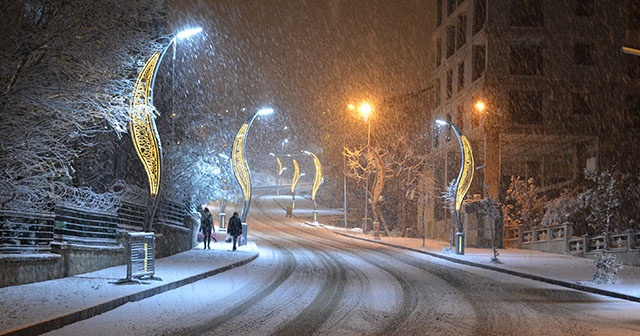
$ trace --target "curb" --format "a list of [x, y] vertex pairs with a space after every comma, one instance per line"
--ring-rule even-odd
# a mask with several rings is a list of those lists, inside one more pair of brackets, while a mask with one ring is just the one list
[[18, 327], [1, 334], [3, 336], [20, 336], [37, 335], [61, 328], [67, 325], [79, 322], [109, 311], [128, 303], [142, 300], [195, 282], [246, 264], [256, 259], [260, 255], [258, 250], [254, 255], [246, 259], [196, 275], [131, 294], [124, 296], [79, 310], [71, 313], [45, 320], [29, 325]]
[[640, 303], [640, 297], [633, 296], [592, 287], [560, 280], [543, 277], [492, 266], [459, 259], [427, 251], [395, 244], [371, 239], [353, 236], [340, 232], [333, 232], [336, 234], [351, 238], [379, 244], [387, 246], [424, 254], [452, 262], [469, 266], [476, 267], [498, 272], [520, 277], [547, 283], [581, 291], [630, 301]]

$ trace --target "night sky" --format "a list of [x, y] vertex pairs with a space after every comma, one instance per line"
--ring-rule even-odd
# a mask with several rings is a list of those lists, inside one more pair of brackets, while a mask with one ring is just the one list
[[416, 91], [428, 86], [428, 76], [433, 62], [428, 60], [431, 47], [430, 33], [434, 18], [435, 1], [411, 0], [330, 0], [326, 1], [282, 0], [176, 0], [170, 2], [168, 30], [176, 31], [185, 26], [202, 25], [205, 31], [201, 41], [191, 46], [201, 62], [191, 75], [207, 88], [208, 92], [227, 105], [241, 106], [271, 105], [290, 114], [316, 115], [321, 111], [344, 108], [348, 102], [365, 99], [375, 102], [383, 99]]

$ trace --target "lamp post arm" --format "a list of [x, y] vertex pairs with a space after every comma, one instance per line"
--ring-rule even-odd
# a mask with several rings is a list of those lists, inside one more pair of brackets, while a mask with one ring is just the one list
[[152, 78], [150, 86], [150, 104], [153, 105], [153, 93], [156, 77], [163, 59], [165, 55], [171, 46], [175, 43], [176, 39], [176, 36], [174, 35], [169, 42], [165, 47], [160, 54], [159, 59], [155, 68], [153, 72]]

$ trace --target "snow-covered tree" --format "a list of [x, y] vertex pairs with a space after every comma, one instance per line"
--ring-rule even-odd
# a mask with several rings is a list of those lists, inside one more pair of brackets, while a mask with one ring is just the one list
[[536, 226], [541, 223], [544, 212], [544, 205], [547, 200], [546, 196], [539, 196], [539, 189], [535, 184], [533, 178], [529, 178], [526, 182], [519, 177], [512, 176], [510, 185], [506, 191], [504, 202], [501, 205], [504, 218], [504, 223], [505, 227], [515, 228], [522, 227], [526, 230]]
[[541, 222], [542, 226], [548, 226], [568, 223], [572, 226], [574, 235], [583, 235], [587, 233], [583, 226], [585, 214], [583, 204], [579, 197], [580, 194], [584, 191], [583, 187], [579, 186], [569, 189], [565, 189], [559, 196], [548, 201], [545, 206], [546, 210]]
[[585, 186], [586, 190], [578, 195], [586, 227], [575, 228], [584, 234], [602, 234], [607, 236], [611, 233], [619, 233], [629, 230], [638, 230], [637, 220], [640, 216], [640, 210], [638, 206], [640, 202], [640, 193], [638, 180], [639, 176], [635, 175], [619, 173], [613, 167], [599, 171], [586, 172]]
[[163, 2], [158, 0], [112, 1], [23, 0], [19, 1], [4, 1], [0, 6], [3, 16], [0, 28], [3, 37], [0, 41], [0, 145], [0, 180], [11, 186], [12, 200], [4, 206], [45, 209], [62, 200], [100, 197], [99, 193], [106, 193], [115, 179], [114, 162], [122, 135], [126, 132], [129, 113], [129, 99], [138, 70], [145, 58], [162, 47], [155, 39], [163, 30], [164, 11]]

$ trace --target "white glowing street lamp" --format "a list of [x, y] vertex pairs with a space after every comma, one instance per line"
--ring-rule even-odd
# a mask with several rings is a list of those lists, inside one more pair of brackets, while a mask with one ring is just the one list
[[162, 152], [160, 139], [155, 122], [155, 116], [153, 104], [153, 92], [155, 81], [160, 64], [170, 46], [179, 38], [185, 38], [202, 31], [201, 27], [178, 32], [161, 52], [155, 52], [145, 63], [137, 78], [134, 88], [130, 105], [131, 112], [130, 114], [129, 129], [134, 147], [138, 156], [142, 163], [148, 178], [150, 196], [148, 202], [143, 226], [143, 230], [147, 232], [151, 231], [152, 223], [157, 206], [161, 179], [162, 157]]
[[461, 167], [455, 185], [455, 198], [454, 202], [455, 208], [455, 221], [457, 229], [456, 236], [456, 254], [464, 254], [464, 235], [460, 212], [461, 206], [473, 179], [474, 169], [474, 160], [470, 142], [453, 123], [439, 119], [435, 121], [438, 125], [443, 126], [447, 125], [451, 127], [456, 135], [458, 140], [461, 152]]
[[252, 189], [251, 180], [251, 175], [245, 155], [246, 139], [251, 125], [257, 116], [272, 114], [274, 110], [271, 108], [264, 108], [257, 111], [251, 116], [247, 120], [240, 128], [235, 138], [232, 150], [232, 154], [231, 161], [235, 176], [243, 192], [243, 204], [241, 218], [242, 223], [246, 223], [246, 219], [250, 206]]

